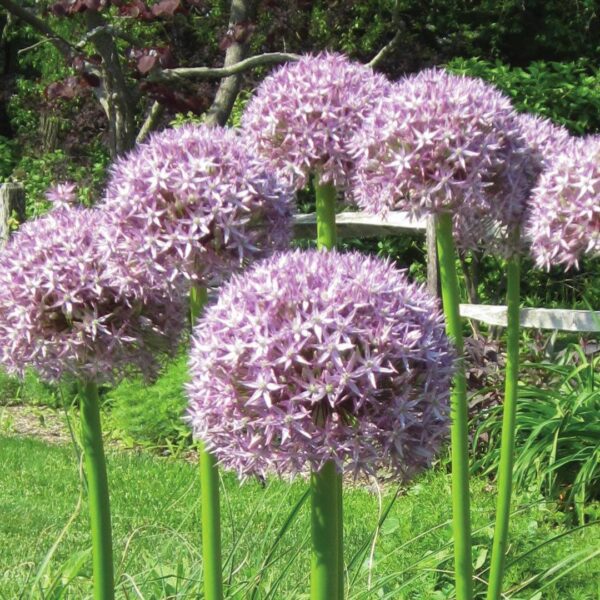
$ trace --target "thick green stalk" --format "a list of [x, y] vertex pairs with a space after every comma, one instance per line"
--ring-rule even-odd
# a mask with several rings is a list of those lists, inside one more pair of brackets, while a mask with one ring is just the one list
[[[315, 175], [314, 182], [316, 201], [317, 237], [317, 248], [322, 249], [333, 249], [337, 241], [335, 206], [337, 193], [335, 187], [331, 184], [321, 184]], [[336, 571], [338, 580], [337, 587], [337, 596], [330, 596], [330, 598], [337, 598], [343, 600], [344, 588], [344, 564], [343, 541], [343, 509], [342, 486], [342, 476], [334, 470], [334, 481], [331, 486], [335, 494], [337, 506], [335, 515], [331, 514], [329, 518], [337, 520], [335, 538], [330, 541], [331, 545], [337, 539], [337, 560]], [[311, 584], [313, 598], [320, 598], [324, 596], [314, 594], [322, 593], [314, 588], [316, 584]], [[315, 490], [313, 486], [313, 517], [315, 513], [314, 500]], [[318, 576], [313, 572], [312, 581]], [[313, 564], [315, 565], [316, 558], [313, 553]], [[313, 552], [315, 553], [313, 537]]]
[[199, 285], [193, 285], [190, 290], [190, 317], [191, 327], [193, 328], [197, 319], [199, 318], [207, 301], [207, 291], [206, 287]]
[[80, 384], [81, 398], [80, 414], [81, 424], [81, 436], [84, 456], [85, 472], [87, 486], [92, 546], [93, 582], [93, 600], [114, 600], [114, 576], [110, 508], [106, 464], [103, 446], [98, 393], [96, 383], [87, 381]]
[[337, 242], [335, 210], [336, 190], [332, 184], [320, 184], [317, 177], [315, 175], [314, 182], [316, 201], [317, 237], [317, 247], [320, 249], [333, 249]]
[[[201, 501], [202, 541], [204, 584], [204, 593], [206, 600], [222, 600], [223, 596], [220, 520], [219, 476], [215, 457], [205, 449], [203, 443], [199, 441], [198, 448], [200, 469]], [[199, 317], [207, 301], [207, 291], [205, 287], [196, 285], [190, 290], [190, 316], [192, 326]]]
[[453, 381], [453, 388], [451, 396], [451, 443], [453, 529], [455, 564], [455, 583], [457, 600], [471, 600], [473, 596], [470, 509], [468, 443], [468, 408], [466, 394], [466, 383], [463, 356], [462, 327], [459, 310], [460, 299], [456, 269], [456, 255], [452, 233], [452, 217], [448, 213], [436, 217], [436, 229], [443, 304], [447, 333], [453, 341], [460, 360]]
[[339, 501], [338, 488], [339, 476], [333, 461], [328, 461], [319, 472], [312, 472], [311, 477], [311, 523], [312, 545], [311, 568], [311, 600], [333, 600], [340, 597], [338, 553], [339, 542], [338, 521], [338, 505]]
[[344, 600], [345, 580], [344, 549], [343, 516], [343, 476], [340, 472], [336, 474], [337, 515], [338, 529], [337, 528], [338, 544], [338, 597], [340, 600]]
[[519, 258], [517, 254], [507, 261], [507, 357], [505, 381], [505, 393], [499, 469], [498, 470], [498, 493], [496, 519], [488, 591], [487, 596], [488, 600], [500, 600], [507, 547], [512, 484], [518, 387], [520, 317], [520, 271]]

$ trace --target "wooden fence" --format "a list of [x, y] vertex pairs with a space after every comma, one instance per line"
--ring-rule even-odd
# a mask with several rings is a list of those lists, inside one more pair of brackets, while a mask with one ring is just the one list
[[[380, 237], [391, 235], [400, 235], [409, 231], [426, 233], [428, 223], [424, 220], [413, 220], [404, 212], [390, 212], [385, 220], [360, 212], [345, 212], [337, 215], [338, 237], [343, 238], [355, 237], [353, 238]], [[600, 332], [600, 311], [534, 308], [523, 308], [520, 315], [521, 325], [526, 328], [586, 332]], [[506, 306], [468, 304], [460, 304], [461, 316], [496, 326], [507, 326]], [[298, 215], [295, 219], [295, 236], [299, 238], [314, 238], [316, 231], [316, 218], [314, 214]]]
[[19, 223], [25, 221], [25, 193], [23, 187], [19, 184], [11, 183], [0, 184], [0, 248], [4, 245], [9, 237], [11, 220], [14, 215]]
[[[417, 231], [432, 237], [431, 225], [425, 220], [416, 220], [401, 212], [390, 212], [385, 220], [360, 212], [344, 212], [337, 215], [338, 237], [343, 238], [360, 238], [398, 235]], [[555, 330], [589, 332], [600, 332], [600, 311], [570, 310], [562, 309], [528, 308], [521, 310], [521, 323], [523, 327]], [[25, 195], [21, 185], [14, 183], [0, 184], [0, 247], [8, 240], [10, 219], [14, 214], [19, 221], [23, 221], [25, 214]], [[461, 316], [496, 326], [506, 326], [506, 306], [497, 306], [466, 304], [460, 304]], [[294, 231], [296, 238], [314, 238], [316, 233], [316, 219], [314, 214], [295, 216]], [[427, 269], [431, 288], [436, 289], [435, 277], [436, 269]], [[435, 250], [430, 238], [428, 245], [428, 258], [432, 260]]]

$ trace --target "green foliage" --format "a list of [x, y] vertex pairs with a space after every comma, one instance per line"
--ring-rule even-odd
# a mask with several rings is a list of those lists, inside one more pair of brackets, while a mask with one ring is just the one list
[[455, 58], [448, 63], [448, 68], [455, 72], [481, 78], [494, 84], [509, 96], [518, 110], [538, 114], [564, 125], [574, 133], [580, 134], [600, 131], [600, 74], [594, 60], [582, 59], [571, 62], [554, 62], [542, 61], [534, 62], [525, 67], [513, 67], [498, 60], [494, 62], [477, 58]]
[[115, 388], [107, 393], [107, 402], [111, 409], [107, 426], [114, 436], [123, 440], [132, 445], [166, 448], [176, 451], [190, 444], [190, 430], [182, 419], [187, 402], [183, 387], [188, 378], [187, 357], [183, 355], [167, 366], [161, 377], [153, 384], [147, 385], [139, 378], [123, 381]]
[[15, 151], [15, 143], [5, 137], [0, 136], [0, 183], [6, 180], [10, 176], [16, 160]]
[[[28, 371], [22, 380], [16, 377], [8, 375], [4, 370], [0, 369], [0, 405], [20, 404], [39, 405], [57, 408], [62, 405], [61, 391], [58, 386], [47, 383], [43, 381], [32, 371]], [[74, 394], [71, 385], [67, 383], [62, 389], [62, 394], [72, 401]]]
[[200, 124], [204, 121], [203, 117], [197, 115], [192, 112], [185, 113], [176, 113], [169, 123], [169, 126], [172, 127], [177, 128], [189, 123]]
[[[531, 382], [520, 387], [517, 410], [515, 483], [522, 488], [530, 488], [558, 499], [580, 510], [580, 518], [583, 514], [583, 504], [600, 496], [600, 395], [600, 355], [587, 356], [580, 346], [572, 345], [561, 353], [556, 363], [530, 363], [524, 367]], [[502, 406], [494, 406], [487, 412], [477, 417], [476, 439], [487, 440], [473, 467], [486, 473], [495, 473], [497, 469], [502, 418]]]
[[88, 206], [94, 203], [105, 180], [108, 161], [108, 155], [103, 147], [98, 145], [91, 148], [87, 158], [89, 165], [77, 163], [63, 150], [57, 150], [43, 154], [37, 157], [31, 155], [23, 156], [12, 172], [12, 179], [22, 182], [26, 193], [26, 217], [30, 218], [38, 216], [46, 212], [51, 207], [44, 194], [51, 185], [59, 182], [68, 180], [77, 182], [79, 201]]
[[38, 82], [23, 78], [18, 78], [15, 83], [16, 88], [14, 93], [11, 97], [7, 107], [10, 120], [11, 127], [15, 132], [17, 137], [28, 137], [33, 133], [37, 133], [39, 125], [39, 108], [37, 102], [44, 92], [45, 86]]
[[[84, 503], [78, 502], [81, 492], [76, 456], [70, 447], [44, 444], [38, 440], [0, 437], [2, 512], [0, 535], [3, 539], [0, 590], [1, 597], [87, 598], [91, 592], [88, 521]], [[199, 483], [197, 462], [164, 459], [141, 452], [109, 452], [108, 459], [116, 561], [118, 598], [192, 598], [201, 596], [202, 564], [200, 554]], [[347, 486], [344, 493], [349, 599], [362, 600], [377, 598], [436, 599], [452, 598], [452, 539], [449, 477], [443, 470], [433, 469], [402, 489], [397, 499], [394, 483], [376, 490], [358, 484]], [[259, 600], [302, 599], [308, 582], [310, 524], [305, 481], [289, 483], [275, 478], [264, 486], [252, 479], [241, 485], [231, 473], [222, 473], [224, 571], [228, 598], [251, 599]], [[523, 591], [506, 597], [531, 599], [539, 588], [559, 576], [542, 591], [544, 600], [596, 598], [598, 559], [592, 559], [600, 544], [600, 527], [596, 524], [583, 529], [568, 529], [562, 513], [535, 496], [520, 495], [514, 499], [518, 508], [513, 517], [506, 591], [521, 587]], [[472, 482], [478, 591], [482, 591], [488, 558], [485, 551], [493, 532], [492, 516], [495, 500], [486, 478], [474, 477]], [[577, 554], [578, 567], [570, 572], [562, 562]], [[61, 595], [48, 592], [57, 581], [56, 589], [69, 582]], [[42, 591], [35, 583], [37, 575]]]

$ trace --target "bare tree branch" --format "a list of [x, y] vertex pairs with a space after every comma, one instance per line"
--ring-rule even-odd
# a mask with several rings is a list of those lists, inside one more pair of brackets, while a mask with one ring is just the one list
[[393, 10], [392, 21], [396, 28], [396, 32], [392, 39], [374, 56], [368, 64], [371, 68], [375, 68], [377, 66], [394, 51], [399, 44], [403, 35], [406, 31], [406, 25], [401, 16], [401, 8], [399, 0], [396, 0]]
[[394, 51], [396, 47], [399, 43], [403, 33], [405, 33], [399, 29], [394, 36], [371, 60], [367, 65], [374, 69], [377, 66], [389, 55]]
[[155, 101], [152, 105], [136, 138], [136, 144], [143, 142], [152, 130], [156, 127], [157, 123], [163, 114], [164, 112], [164, 107], [159, 102]]
[[[212, 104], [207, 113], [206, 123], [210, 125], [224, 125], [230, 115], [241, 85], [242, 74], [238, 73], [224, 78], [220, 83]], [[229, 31], [235, 31], [236, 27], [243, 27], [253, 20], [256, 10], [257, 0], [231, 0]], [[226, 52], [224, 63], [224, 67], [230, 67], [246, 58], [248, 47], [247, 40], [239, 41], [233, 38]]]
[[240, 74], [257, 67], [273, 65], [288, 62], [299, 61], [300, 55], [289, 53], [276, 53], [266, 53], [250, 57], [225, 67], [188, 67], [165, 69], [152, 74], [147, 79], [151, 81], [174, 81], [184, 79], [208, 79], [213, 78], [218, 79]]
[[68, 59], [72, 58], [73, 52], [72, 46], [69, 42], [54, 31], [46, 22], [35, 15], [12, 0], [0, 0], [0, 6], [4, 7], [5, 9], [33, 27], [36, 30], [47, 38], [61, 53], [64, 57]]

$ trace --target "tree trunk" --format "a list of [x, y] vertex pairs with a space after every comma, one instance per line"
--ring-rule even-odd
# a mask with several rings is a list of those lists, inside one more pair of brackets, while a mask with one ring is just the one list
[[[211, 125], [225, 125], [230, 115], [239, 91], [242, 79], [242, 74], [237, 74], [225, 78], [221, 81], [212, 105], [207, 114], [206, 122]], [[229, 31], [234, 31], [237, 26], [242, 27], [255, 17], [257, 0], [232, 0], [230, 14]], [[248, 41], [241, 42], [233, 41], [226, 51], [224, 66], [228, 67], [244, 59], [248, 49]]]
[[99, 13], [92, 11], [86, 11], [87, 24], [93, 46], [102, 59], [102, 80], [101, 87], [96, 90], [96, 94], [108, 118], [109, 134], [109, 150], [113, 159], [129, 150], [134, 146], [136, 137], [135, 118], [135, 101], [124, 77], [114, 39], [106, 29], [106, 21]]

